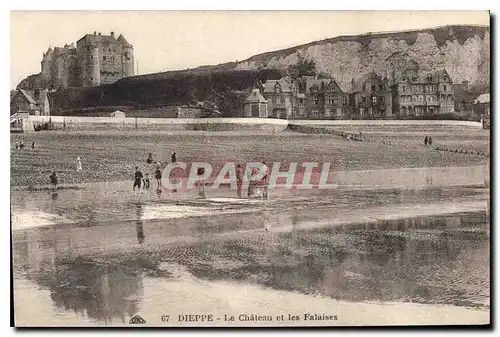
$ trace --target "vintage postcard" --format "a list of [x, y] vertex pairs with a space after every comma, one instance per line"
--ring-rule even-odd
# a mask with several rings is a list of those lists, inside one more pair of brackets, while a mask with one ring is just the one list
[[10, 166], [11, 219], [14, 321], [16, 327], [234, 327], [490, 325], [490, 13], [486, 11], [315, 11], [11, 11]]

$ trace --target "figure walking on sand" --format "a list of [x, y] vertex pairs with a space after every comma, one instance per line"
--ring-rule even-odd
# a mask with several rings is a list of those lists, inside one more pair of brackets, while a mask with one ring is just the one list
[[171, 156], [171, 162], [174, 163], [176, 162], [176, 152], [173, 152]]
[[240, 164], [237, 164], [236, 171], [236, 176], [237, 190], [237, 194], [238, 198], [242, 199], [242, 189], [244, 177], [244, 171]]
[[57, 188], [58, 183], [58, 179], [57, 175], [55, 171], [54, 170], [50, 176], [51, 183], [55, 191]]
[[149, 153], [148, 157], [146, 161], [149, 165], [150, 164], [153, 162], [152, 153]]
[[82, 169], [82, 165], [80, 157], [78, 156], [76, 160], [76, 169], [77, 171], [81, 171]]
[[424, 140], [424, 143], [427, 147], [428, 143], [428, 137], [426, 136]]
[[431, 147], [432, 145], [432, 138], [430, 137], [428, 137], [428, 143]]
[[139, 167], [134, 168], [136, 169], [134, 177], [134, 181], [133, 190], [135, 193], [136, 187], [140, 193], [141, 189], [141, 186], [143, 177], [143, 173], [139, 170]]
[[161, 184], [162, 175], [160, 167], [160, 163], [158, 163], [157, 168], [155, 172], [155, 177], [157, 184], [157, 191], [161, 191], [162, 183]]

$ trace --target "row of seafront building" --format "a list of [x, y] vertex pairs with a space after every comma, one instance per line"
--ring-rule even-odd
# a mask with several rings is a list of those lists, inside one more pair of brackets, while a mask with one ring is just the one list
[[342, 90], [334, 78], [326, 74], [320, 74], [316, 76], [305, 76], [294, 79], [287, 77], [276, 80], [268, 80], [258, 89], [254, 89], [245, 102], [245, 117], [269, 117], [289, 119], [293, 118], [330, 119], [366, 119], [449, 115], [455, 113], [454, 93], [451, 79], [445, 69], [434, 71], [427, 71], [414, 68], [401, 71], [393, 71], [390, 77], [382, 77], [373, 71], [357, 79], [351, 80], [351, 89], [348, 93]]

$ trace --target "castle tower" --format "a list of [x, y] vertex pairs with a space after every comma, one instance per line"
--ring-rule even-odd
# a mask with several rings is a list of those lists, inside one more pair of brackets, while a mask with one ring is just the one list
[[100, 76], [99, 53], [99, 49], [97, 43], [91, 38], [85, 45], [82, 49], [82, 62], [81, 73], [83, 85], [84, 87], [99, 86], [100, 84]]
[[41, 62], [41, 77], [43, 85], [46, 85], [50, 83], [51, 79], [51, 70], [53, 53], [52, 49], [49, 47], [46, 53], [43, 54], [43, 58]]
[[132, 76], [135, 74], [134, 69], [134, 61], [133, 46], [126, 40], [122, 34], [121, 33], [117, 40], [118, 41], [122, 44], [122, 68], [123, 76], [125, 77]]

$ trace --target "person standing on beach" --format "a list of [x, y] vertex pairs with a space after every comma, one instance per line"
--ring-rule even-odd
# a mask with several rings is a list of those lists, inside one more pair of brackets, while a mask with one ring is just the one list
[[54, 190], [58, 189], [57, 188], [58, 183], [58, 179], [57, 175], [55, 171], [54, 170], [50, 176], [51, 183], [53, 186]]
[[21, 151], [24, 147], [24, 145], [23, 141], [20, 141], [19, 149], [20, 147]]
[[153, 162], [152, 153], [149, 153], [148, 157], [146, 161], [149, 165], [150, 164]]
[[157, 168], [155, 172], [155, 177], [157, 184], [157, 191], [161, 191], [162, 183], [161, 185], [162, 174], [160, 169], [160, 165], [159, 162]]
[[82, 169], [82, 165], [80, 157], [78, 156], [76, 160], [76, 169], [77, 171], [81, 171]]
[[432, 145], [432, 139], [430, 136], [428, 139], [428, 143], [431, 147]]
[[244, 176], [244, 171], [240, 164], [237, 164], [236, 170], [236, 174], [237, 192], [238, 198], [242, 198], [242, 188]]
[[139, 167], [136, 167], [135, 176], [135, 178], [133, 188], [134, 193], [137, 186], [139, 192], [141, 189], [141, 185], [143, 177], [143, 173], [139, 170]]
[[16, 140], [15, 147], [15, 149], [18, 150], [19, 148], [19, 144]]
[[424, 143], [427, 147], [428, 143], [428, 137], [426, 136], [424, 140]]
[[31, 148], [34, 149], [35, 149], [35, 143], [36, 142], [32, 141]]
[[270, 172], [269, 168], [266, 164], [264, 160], [262, 163], [263, 164], [264, 176], [262, 179], [263, 187], [263, 191], [262, 198], [267, 199], [268, 199], [268, 188], [269, 176]]
[[176, 162], [176, 152], [173, 152], [171, 156], [171, 162], [174, 163]]

